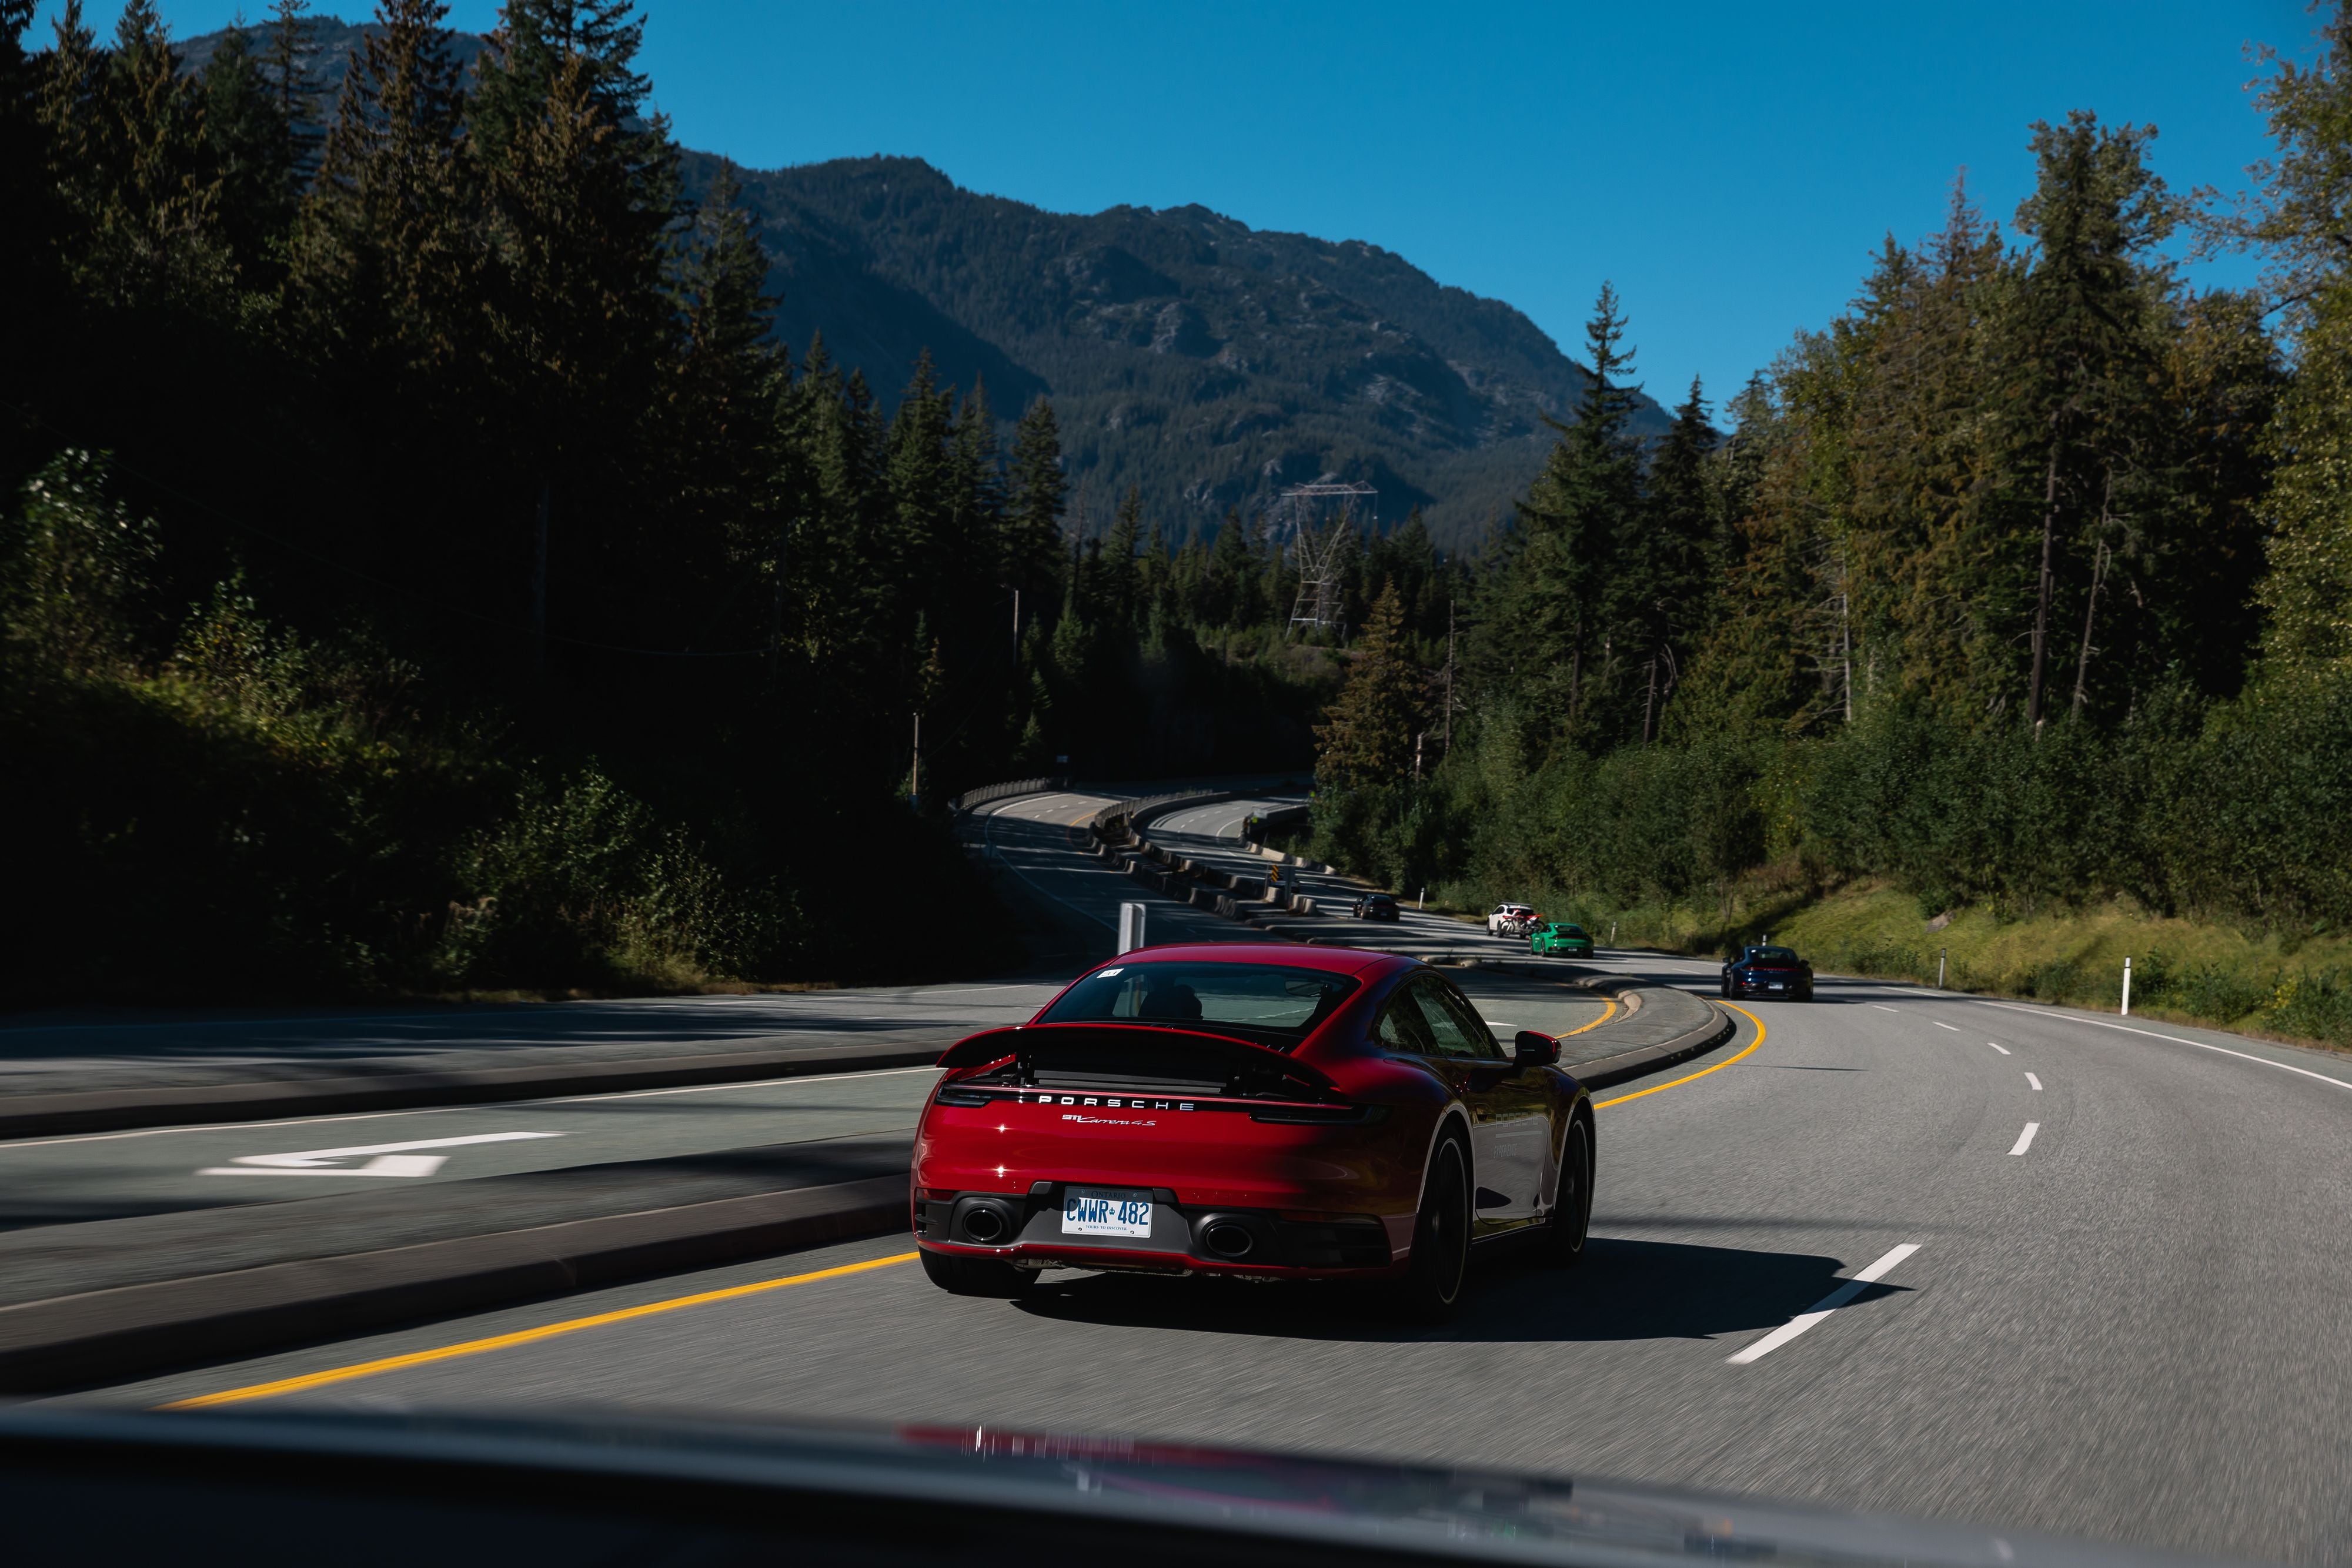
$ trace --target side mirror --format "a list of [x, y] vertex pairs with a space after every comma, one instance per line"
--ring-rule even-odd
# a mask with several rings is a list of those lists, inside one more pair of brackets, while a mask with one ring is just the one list
[[1517, 1067], [1557, 1064], [1560, 1056], [1560, 1044], [1558, 1039], [1531, 1030], [1519, 1030], [1514, 1037], [1513, 1061]]

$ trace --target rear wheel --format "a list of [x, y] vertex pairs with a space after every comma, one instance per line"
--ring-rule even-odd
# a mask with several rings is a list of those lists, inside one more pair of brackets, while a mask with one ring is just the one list
[[964, 1296], [1011, 1300], [1024, 1294], [1035, 1281], [1037, 1271], [987, 1259], [951, 1257], [924, 1249], [919, 1253], [923, 1269], [931, 1282], [949, 1292]]
[[1585, 1249], [1591, 1215], [1593, 1161], [1590, 1130], [1581, 1116], [1573, 1120], [1563, 1145], [1557, 1199], [1547, 1225], [1545, 1248], [1554, 1264], [1570, 1267], [1580, 1261]]
[[1448, 1320], [1461, 1301], [1466, 1278], [1471, 1223], [1466, 1165], [1459, 1137], [1449, 1134], [1441, 1138], [1433, 1148], [1416, 1224], [1408, 1270], [1394, 1288], [1399, 1314], [1416, 1322], [1433, 1323]]

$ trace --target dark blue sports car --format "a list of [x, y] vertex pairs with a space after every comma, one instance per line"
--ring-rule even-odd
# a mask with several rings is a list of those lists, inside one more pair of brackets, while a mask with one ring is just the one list
[[1764, 998], [1775, 999], [1811, 1000], [1813, 993], [1813, 976], [1811, 965], [1788, 947], [1769, 946], [1748, 946], [1726, 963], [1722, 971], [1721, 989], [1724, 998]]

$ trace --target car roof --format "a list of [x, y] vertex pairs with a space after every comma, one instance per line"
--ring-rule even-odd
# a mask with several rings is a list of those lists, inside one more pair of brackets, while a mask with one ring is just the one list
[[1181, 944], [1136, 948], [1093, 967], [1097, 968], [1131, 962], [1186, 962], [1241, 965], [1274, 965], [1360, 976], [1384, 967], [1394, 968], [1414, 967], [1419, 961], [1391, 954], [1345, 947], [1286, 943], [1241, 943]]

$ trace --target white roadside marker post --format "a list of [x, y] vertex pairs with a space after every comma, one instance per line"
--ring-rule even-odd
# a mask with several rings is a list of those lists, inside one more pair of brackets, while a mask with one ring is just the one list
[[1146, 908], [1141, 903], [1120, 903], [1118, 952], [1122, 954], [1144, 946]]
[[1937, 985], [1938, 989], [1946, 988], [1946, 970], [1948, 949], [1939, 949], [1938, 976]]
[[2121, 1016], [2129, 1016], [2131, 989], [2131, 959], [2127, 956], [2124, 962], [2120, 1012]]

